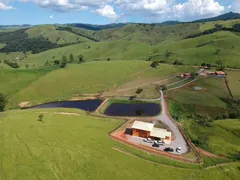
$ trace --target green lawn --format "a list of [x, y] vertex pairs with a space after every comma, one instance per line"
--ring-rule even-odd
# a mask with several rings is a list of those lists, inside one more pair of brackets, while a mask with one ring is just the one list
[[[159, 180], [159, 177], [168, 180], [174, 179], [177, 180], [190, 180], [194, 179], [198, 180], [209, 179], [218, 180], [239, 179], [240, 174], [238, 170], [240, 163], [233, 163], [223, 167], [204, 170], [198, 165], [183, 164], [179, 162], [171, 166], [172, 160], [154, 156], [155, 161], [162, 159], [162, 164], [150, 162], [138, 157], [143, 156], [149, 157], [149, 154], [142, 152], [137, 152], [138, 158], [115, 150], [112, 148], [128, 149], [133, 152], [137, 151], [113, 140], [107, 134], [123, 122], [119, 120], [103, 119], [88, 116], [83, 112], [76, 110], [53, 109], [49, 110], [43, 110], [15, 111], [9, 111], [4, 113], [0, 113], [0, 146], [1, 168], [0, 175], [1, 179], [31, 180], [40, 179], [48, 180], [59, 179], [105, 179], [103, 180], [120, 179], [144, 179]], [[63, 111], [80, 113], [80, 116], [68, 115], [61, 115], [53, 112], [65, 112]], [[37, 120], [39, 113], [44, 113], [43, 123]], [[166, 161], [170, 166], [163, 165]], [[177, 167], [182, 165], [182, 169]]]
[[230, 89], [234, 97], [235, 97], [239, 98], [240, 96], [240, 72], [238, 71], [228, 71], [227, 74], [227, 79], [229, 83]]

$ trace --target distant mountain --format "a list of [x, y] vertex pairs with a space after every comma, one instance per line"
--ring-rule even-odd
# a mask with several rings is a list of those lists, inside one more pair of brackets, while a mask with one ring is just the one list
[[155, 23], [153, 24], [165, 26], [171, 25], [175, 25], [181, 23], [180, 21], [164, 21], [166, 22], [159, 23]]
[[26, 28], [30, 27], [32, 26], [28, 24], [25, 24], [21, 25], [0, 25], [0, 29], [4, 30], [5, 29], [13, 29]]
[[222, 20], [227, 20], [236, 19], [240, 19], [240, 15], [239, 13], [229, 12], [230, 13], [223, 14], [215, 17], [203, 19], [198, 20], [194, 21], [191, 22], [208, 22]]
[[73, 24], [68, 24], [66, 25], [71, 26], [81, 28], [90, 30], [97, 31], [108, 29], [115, 28], [120, 28], [128, 24], [131, 24], [129, 23], [117, 23], [102, 25], [85, 24], [79, 23], [75, 23]]

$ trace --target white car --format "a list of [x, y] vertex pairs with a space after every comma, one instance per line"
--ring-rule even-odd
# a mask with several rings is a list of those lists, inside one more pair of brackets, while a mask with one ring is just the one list
[[181, 147], [177, 147], [179, 148], [176, 148], [176, 152], [179, 153], [180, 153], [182, 148]]
[[151, 138], [147, 138], [142, 141], [149, 143], [153, 143], [153, 140]]

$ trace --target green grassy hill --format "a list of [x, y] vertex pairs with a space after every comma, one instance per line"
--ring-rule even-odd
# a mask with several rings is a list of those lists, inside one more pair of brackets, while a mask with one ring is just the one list
[[184, 38], [191, 34], [199, 32], [199, 25], [197, 24], [191, 24], [185, 23], [187, 24], [180, 24], [172, 26], [158, 26], [154, 25], [138, 24], [133, 24], [127, 25], [121, 28], [117, 28], [100, 31], [97, 31], [95, 34], [101, 42], [102, 41], [108, 41], [121, 40], [134, 41], [141, 42], [149, 44], [155, 44], [167, 42], [171, 42], [179, 40]]
[[56, 30], [56, 27], [53, 25], [39, 25], [41, 26], [36, 26], [29, 29], [25, 32], [32, 38], [35, 37], [43, 36], [43, 37], [48, 39], [52, 42], [59, 44], [73, 43], [82, 42], [87, 42], [92, 41], [88, 39], [72, 33], [71, 32], [61, 31]]
[[25, 63], [29, 63], [29, 64], [33, 63], [37, 64], [42, 65], [48, 60], [49, 61], [54, 61], [52, 60], [57, 59], [61, 60], [63, 55], [66, 55], [68, 58], [70, 54], [74, 55], [76, 60], [77, 60], [77, 56], [81, 54], [84, 56], [85, 61], [101, 60], [105, 60], [105, 61], [109, 58], [112, 60], [145, 60], [149, 52], [151, 52], [152, 47], [150, 45], [142, 43], [137, 42], [119, 41], [115, 41], [111, 42], [100, 42], [98, 43], [94, 42], [88, 43], [84, 43], [68, 46], [60, 48], [53, 49], [42, 53], [31, 55], [25, 60]]
[[[0, 127], [1, 134], [0, 149], [1, 162], [2, 167], [4, 167], [4, 171], [0, 171], [0, 176], [4, 179], [10, 178], [15, 179], [35, 180], [36, 179], [87, 179], [92, 180], [98, 177], [106, 179], [124, 179], [128, 180], [145, 178], [153, 180], [157, 180], [161, 177], [167, 180], [184, 180], [191, 179], [202, 180], [210, 177], [214, 180], [230, 180], [230, 176], [234, 179], [238, 179], [240, 175], [238, 170], [239, 162], [229, 164], [220, 168], [216, 167], [204, 170], [202, 169], [215, 164], [214, 159], [205, 159], [204, 164], [200, 165], [189, 164], [178, 162], [159, 156], [150, 155], [115, 141], [108, 137], [108, 133], [123, 123], [121, 120], [104, 119], [88, 116], [83, 112], [77, 110], [53, 109], [44, 111], [43, 123], [37, 120], [39, 115], [44, 110], [13, 111], [9, 111], [1, 114], [0, 119], [1, 126]], [[69, 115], [57, 114], [63, 112], [71, 113]]]
[[5, 68], [0, 70], [0, 90], [1, 92], [9, 97], [27, 87], [36, 80], [40, 77], [44, 75], [53, 70], [52, 68], [39, 69], [33, 70], [23, 70], [7, 69]]
[[[59, 43], [55, 47], [55, 49], [46, 50], [40, 48], [41, 53], [30, 55], [24, 59], [24, 62], [19, 62], [23, 69], [27, 63], [33, 66], [43, 66], [47, 60], [51, 62], [56, 59], [61, 60], [63, 55], [69, 56], [70, 54], [74, 55], [76, 60], [79, 54], [84, 55], [86, 61], [99, 60], [106, 60], [109, 58], [112, 60], [144, 60], [149, 59], [173, 64], [172, 63], [177, 60], [187, 65], [201, 65], [202, 63], [206, 63], [216, 65], [216, 61], [220, 59], [224, 61], [226, 66], [236, 68], [240, 68], [240, 61], [238, 60], [240, 49], [240, 34], [236, 32], [224, 31], [219, 31], [212, 34], [204, 35], [194, 38], [185, 39], [186, 37], [214, 28], [217, 23], [226, 27], [231, 27], [236, 24], [240, 24], [240, 20], [229, 20], [227, 21], [223, 21], [200, 23], [185, 23], [167, 26], [160, 26], [148, 24], [129, 24], [122, 27], [109, 29], [98, 31], [93, 31], [75, 27], [47, 25], [42, 25], [29, 28], [26, 32], [29, 36], [29, 38], [42, 36], [53, 43]], [[6, 59], [11, 60], [15, 57], [11, 52], [8, 54], [0, 53], [0, 59], [4, 60]], [[59, 44], [62, 45], [68, 43], [77, 43], [82, 42], [84, 43], [57, 48]], [[0, 43], [2, 48], [4, 43]], [[50, 48], [54, 48], [52, 44]]]
[[[160, 69], [150, 68], [150, 62], [142, 61], [102, 61], [100, 62], [95, 62], [85, 63], [77, 65], [72, 64], [63, 69], [59, 69], [51, 72], [41, 77], [37, 80], [33, 82], [28, 86], [10, 97], [8, 107], [15, 107], [23, 101], [29, 101], [34, 104], [53, 101], [70, 99], [74, 97], [80, 97], [84, 94], [98, 93], [100, 91], [107, 91], [108, 89], [112, 89], [116, 86], [117, 87], [129, 81], [135, 80], [139, 77], [143, 78], [152, 77], [158, 78], [159, 81], [165, 77], [172, 76], [172, 73], [176, 74], [182, 72], [187, 69], [192, 69], [190, 68], [179, 68], [176, 66], [162, 65]], [[5, 88], [13, 89], [10, 85], [5, 84]], [[147, 69], [147, 71], [137, 76], [135, 75]], [[5, 75], [10, 77], [7, 72]], [[4, 85], [4, 80], [2, 80], [2, 81]]]
[[[165, 55], [167, 49], [171, 53], [167, 61], [172, 62], [176, 60], [182, 61], [183, 64], [196, 65], [201, 65], [201, 63], [205, 63], [216, 64], [216, 61], [220, 59], [224, 61], [226, 66], [235, 67], [240, 67], [240, 62], [238, 58], [240, 54], [239, 55], [240, 49], [240, 36], [237, 35], [231, 32], [221, 31], [223, 32], [217, 32], [213, 34], [201, 36], [196, 38], [181, 40], [177, 42], [173, 43], [161, 44], [157, 45], [154, 49], [154, 51], [151, 56], [153, 60], [165, 60], [167, 59]], [[220, 50], [218, 54], [217, 53], [218, 48]]]

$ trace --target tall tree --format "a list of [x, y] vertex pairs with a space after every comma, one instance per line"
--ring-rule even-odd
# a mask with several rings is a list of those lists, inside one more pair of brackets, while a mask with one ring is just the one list
[[67, 58], [68, 57], [64, 56], [63, 55], [62, 60], [60, 64], [60, 68], [64, 68], [67, 64]]
[[84, 62], [84, 56], [83, 55], [79, 55], [78, 58], [78, 63], [80, 63]]
[[76, 60], [75, 59], [73, 53], [72, 55], [71, 53], [69, 59], [71, 64], [72, 63]]

